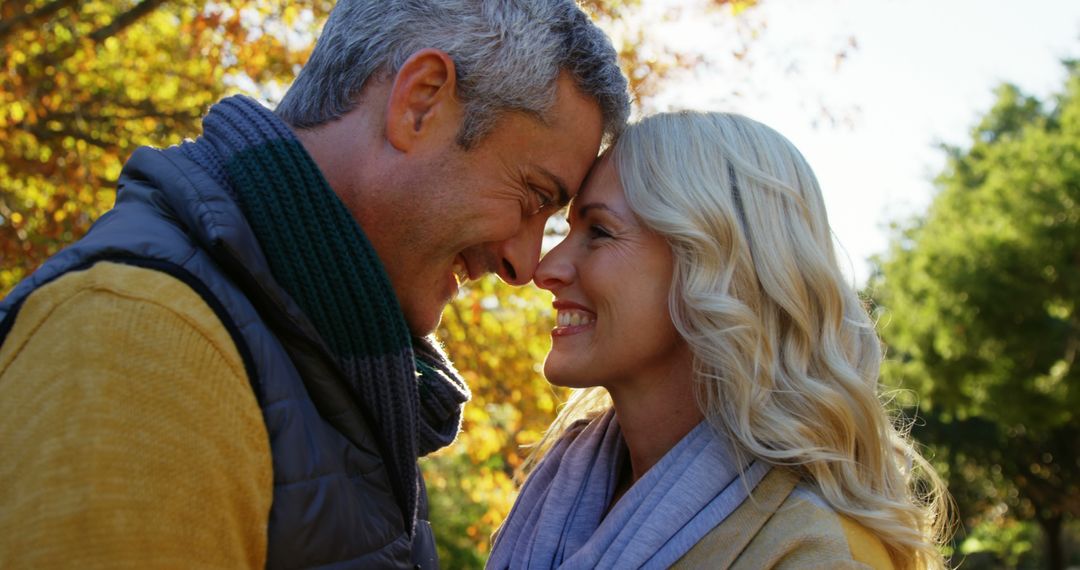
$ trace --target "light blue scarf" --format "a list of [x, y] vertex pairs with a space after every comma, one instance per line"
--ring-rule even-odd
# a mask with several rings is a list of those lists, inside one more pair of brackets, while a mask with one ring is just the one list
[[613, 495], [626, 446], [613, 410], [587, 423], [576, 424], [552, 448], [526, 482], [512, 510], [496, 538], [487, 567], [495, 569], [519, 569], [666, 568], [679, 559], [705, 535], [735, 510], [770, 467], [757, 460], [741, 471], [736, 464], [729, 444], [704, 421], [690, 432], [626, 492], [605, 517], [604, 513]]

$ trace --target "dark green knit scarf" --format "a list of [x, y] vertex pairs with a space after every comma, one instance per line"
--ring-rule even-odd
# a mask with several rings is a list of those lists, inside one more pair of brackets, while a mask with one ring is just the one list
[[320, 170], [286, 124], [253, 100], [237, 96], [218, 102], [204, 119], [204, 136], [190, 146], [189, 154], [234, 193], [265, 255], [275, 280], [297, 303], [334, 354], [375, 433], [408, 529], [414, 527], [418, 496], [417, 458], [451, 443], [460, 427], [461, 409], [469, 394], [466, 386], [433, 342], [411, 337], [397, 299], [379, 258], [358, 224], [326, 182]]

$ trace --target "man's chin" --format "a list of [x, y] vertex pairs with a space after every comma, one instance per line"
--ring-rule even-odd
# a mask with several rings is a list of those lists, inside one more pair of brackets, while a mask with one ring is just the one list
[[443, 309], [445, 309], [445, 303], [439, 311], [423, 312], [417, 312], [420, 314], [405, 314], [406, 320], [411, 335], [417, 337], [424, 337], [434, 332], [438, 327], [441, 321]]

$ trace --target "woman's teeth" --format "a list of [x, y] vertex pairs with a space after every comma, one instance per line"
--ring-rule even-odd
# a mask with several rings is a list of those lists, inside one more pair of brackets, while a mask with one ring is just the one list
[[595, 320], [594, 316], [586, 312], [573, 310], [559, 310], [557, 317], [557, 323], [559, 327], [564, 327], [586, 325], [591, 323]]

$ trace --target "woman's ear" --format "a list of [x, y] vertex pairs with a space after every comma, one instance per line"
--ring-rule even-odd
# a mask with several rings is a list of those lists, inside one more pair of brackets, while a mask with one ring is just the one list
[[387, 103], [386, 138], [398, 151], [407, 152], [433, 135], [438, 135], [449, 129], [454, 137], [459, 127], [462, 111], [456, 96], [456, 75], [453, 59], [445, 52], [430, 47], [416, 52], [409, 57], [394, 76]]

